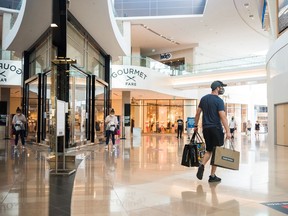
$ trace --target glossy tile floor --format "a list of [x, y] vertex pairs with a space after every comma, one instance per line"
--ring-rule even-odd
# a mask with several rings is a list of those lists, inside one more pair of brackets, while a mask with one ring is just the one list
[[[202, 182], [196, 178], [196, 168], [189, 168], [180, 165], [183, 147], [187, 140], [187, 136], [180, 140], [174, 135], [159, 134], [155, 135], [144, 135], [140, 138], [132, 140], [117, 140], [117, 149], [113, 151], [105, 151], [103, 144], [88, 146], [77, 152], [77, 161], [79, 165], [76, 173], [67, 176], [60, 176], [50, 175], [48, 163], [45, 158], [49, 153], [46, 148], [28, 144], [26, 149], [19, 148], [16, 152], [12, 140], [5, 140], [1, 139], [0, 144], [0, 216], [17, 215], [44, 215], [77, 215], [114, 215], [177, 216], [193, 215], [206, 216], [232, 216], [236, 215], [246, 216], [287, 215], [288, 195], [288, 148], [267, 143], [267, 134], [261, 134], [257, 141], [254, 136], [250, 137], [238, 133], [235, 143], [237, 149], [241, 152], [240, 171], [218, 168], [217, 175], [222, 178], [222, 183], [207, 183], [211, 165], [206, 166]], [[270, 202], [286, 202], [283, 212], [276, 210], [263, 204]]]

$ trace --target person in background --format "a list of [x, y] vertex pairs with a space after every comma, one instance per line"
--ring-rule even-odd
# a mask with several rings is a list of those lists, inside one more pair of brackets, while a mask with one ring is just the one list
[[18, 106], [16, 110], [16, 115], [14, 115], [12, 120], [12, 124], [15, 130], [15, 146], [16, 148], [18, 144], [19, 136], [20, 136], [23, 149], [24, 147], [25, 149], [25, 125], [27, 122], [27, 120], [24, 114], [22, 114], [22, 111]]
[[251, 132], [252, 125], [250, 120], [248, 120], [246, 128], [247, 128], [246, 133], [247, 137], [248, 136], [252, 133]]
[[259, 121], [256, 121], [255, 126], [255, 137], [258, 138], [259, 138], [260, 125]]
[[113, 146], [113, 150], [115, 150], [116, 149], [115, 144], [115, 132], [118, 125], [118, 120], [116, 116], [115, 117], [115, 112], [113, 108], [112, 108], [109, 115], [105, 118], [106, 132], [106, 143], [105, 150], [108, 150], [108, 146], [110, 138], [111, 136]]
[[236, 129], [237, 131], [237, 124], [235, 119], [233, 115], [230, 122], [229, 121], [229, 126], [231, 135], [231, 139], [234, 139], [234, 133]]
[[182, 137], [184, 125], [184, 121], [182, 120], [180, 116], [179, 117], [177, 121], [177, 138], [180, 138], [181, 140]]
[[[226, 114], [224, 110], [224, 104], [223, 100], [218, 95], [223, 95], [225, 91], [224, 86], [228, 86], [220, 81], [214, 81], [211, 85], [212, 92], [202, 97], [196, 112], [195, 118], [195, 122], [194, 131], [197, 132], [198, 130], [198, 126], [199, 120], [201, 113], [203, 113], [202, 118], [202, 122], [203, 134], [205, 141], [206, 147], [206, 151], [202, 160], [202, 162], [199, 167], [196, 175], [199, 180], [202, 180], [204, 171], [204, 168], [206, 164], [210, 159], [212, 155], [213, 149], [217, 146], [222, 146], [224, 143], [224, 135], [222, 125], [222, 123], [224, 127], [226, 132], [226, 138], [229, 139], [231, 138], [231, 135]], [[211, 173], [208, 182], [220, 182], [221, 178], [217, 177], [215, 174], [217, 166], [211, 166]]]

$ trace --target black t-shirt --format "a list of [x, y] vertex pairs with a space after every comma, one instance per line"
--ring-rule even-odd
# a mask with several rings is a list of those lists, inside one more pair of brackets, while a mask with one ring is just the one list
[[177, 122], [178, 127], [183, 127], [183, 126], [184, 123], [182, 119], [178, 119]]

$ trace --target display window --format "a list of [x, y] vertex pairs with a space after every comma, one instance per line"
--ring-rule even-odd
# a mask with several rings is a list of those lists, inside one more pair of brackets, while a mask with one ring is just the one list
[[[195, 113], [196, 109], [196, 100], [168, 100], [164, 99], [164, 100], [140, 100], [131, 105], [132, 109], [131, 112], [134, 118], [136, 127], [141, 127], [143, 133], [177, 133], [177, 120], [179, 117], [184, 120], [186, 117], [192, 115], [189, 113]], [[185, 104], [184, 101], [194, 101], [192, 102]], [[143, 113], [143, 115], [139, 114]], [[143, 118], [140, 117], [143, 116]]]

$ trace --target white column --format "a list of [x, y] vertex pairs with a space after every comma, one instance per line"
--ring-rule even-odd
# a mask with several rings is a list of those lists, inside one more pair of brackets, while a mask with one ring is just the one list
[[[8, 34], [10, 30], [11, 21], [12, 17], [12, 15], [8, 13], [3, 13], [2, 32], [2, 39], [6, 38], [6, 37]], [[1, 49], [2, 55], [2, 59], [5, 60], [10, 60], [10, 56], [11, 52], [9, 51], [5, 51]]]

